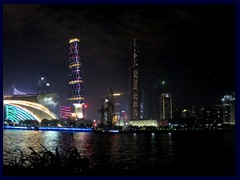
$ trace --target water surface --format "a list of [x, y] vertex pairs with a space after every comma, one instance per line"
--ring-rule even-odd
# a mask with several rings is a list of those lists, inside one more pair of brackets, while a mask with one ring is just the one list
[[133, 172], [134, 175], [221, 175], [234, 175], [235, 170], [235, 138], [234, 133], [216, 132], [175, 132], [171, 133], [123, 134], [100, 134], [92, 132], [75, 132], [53, 131], [15, 130], [3, 130], [3, 163], [6, 164], [11, 160], [13, 150], [18, 148], [28, 155], [31, 152], [28, 147], [32, 147], [39, 152], [42, 150], [40, 143], [54, 153], [57, 146], [61, 154], [72, 146], [76, 146], [79, 151], [85, 152], [90, 161], [90, 169], [101, 172], [105, 175], [110, 175], [109, 170], [127, 170]]

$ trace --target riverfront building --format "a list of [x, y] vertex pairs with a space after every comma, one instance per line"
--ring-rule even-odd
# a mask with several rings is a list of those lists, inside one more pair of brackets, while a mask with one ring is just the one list
[[133, 55], [131, 59], [130, 70], [130, 74], [129, 79], [130, 77], [129, 84], [130, 97], [129, 114], [129, 118], [134, 120], [143, 118], [142, 117], [142, 113], [143, 113], [142, 107], [141, 96], [140, 75], [139, 56], [139, 45], [137, 40], [135, 39], [133, 39], [133, 43], [132, 54]]
[[[53, 106], [54, 102], [53, 101], [55, 94], [45, 94], [47, 95], [32, 94], [26, 95], [28, 94], [20, 94], [18, 95], [5, 95], [3, 100], [5, 116], [4, 118], [5, 120], [9, 120], [12, 122], [17, 122], [27, 120], [36, 120], [40, 122], [43, 119], [49, 119], [47, 120], [57, 119], [57, 117], [52, 111], [51, 112], [47, 106]], [[49, 100], [50, 97], [53, 100]]]
[[76, 118], [81, 119], [85, 118], [84, 117], [83, 107], [84, 103], [84, 90], [83, 86], [82, 69], [82, 64], [80, 60], [81, 60], [79, 53], [79, 44], [80, 40], [77, 38], [73, 38], [75, 39], [70, 39], [69, 44], [69, 56], [68, 60], [69, 76], [69, 84], [71, 92], [71, 95], [69, 99], [68, 99], [73, 107]]
[[129, 125], [134, 126], [142, 127], [145, 126], [151, 126], [158, 127], [159, 125], [159, 121], [157, 120], [147, 119], [143, 119], [141, 120], [131, 120], [129, 121]]
[[71, 117], [71, 107], [69, 106], [60, 106], [60, 119], [69, 119], [67, 118]]
[[222, 107], [223, 113], [223, 124], [226, 124], [235, 125], [235, 94], [233, 93], [234, 94], [226, 95], [222, 98], [222, 103], [223, 103], [222, 105], [223, 109]]
[[172, 98], [170, 94], [166, 93], [162, 93], [161, 95], [160, 102], [160, 119], [171, 119], [172, 117]]
[[[20, 121], [29, 120], [36, 120], [40, 122], [43, 119], [49, 119], [47, 120], [57, 119], [58, 113], [58, 111], [57, 113], [59, 101], [58, 103], [58, 94], [54, 93], [42, 93], [44, 92], [36, 93], [26, 93], [16, 89], [15, 85], [13, 84], [8, 90], [3, 97], [3, 102], [4, 108], [3, 106], [4, 114], [4, 121], [8, 121], [16, 124]], [[41, 80], [45, 80], [43, 79], [41, 78]]]

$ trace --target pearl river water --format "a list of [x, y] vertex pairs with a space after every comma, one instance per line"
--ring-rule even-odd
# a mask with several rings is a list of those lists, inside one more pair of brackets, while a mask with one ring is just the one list
[[70, 147], [73, 146], [77, 147], [79, 151], [85, 152], [90, 161], [90, 169], [102, 175], [125, 175], [124, 173], [118, 174], [113, 170], [123, 170], [126, 174], [135, 175], [235, 175], [235, 132], [211, 131], [192, 131], [152, 133], [131, 133], [101, 134], [93, 132], [78, 132], [56, 131], [17, 130], [3, 129], [3, 164], [6, 165], [11, 161], [12, 155], [14, 150], [20, 148], [26, 155], [31, 153], [29, 147], [33, 147], [35, 151], [39, 152], [43, 150], [41, 144], [54, 153], [57, 146], [61, 154]]

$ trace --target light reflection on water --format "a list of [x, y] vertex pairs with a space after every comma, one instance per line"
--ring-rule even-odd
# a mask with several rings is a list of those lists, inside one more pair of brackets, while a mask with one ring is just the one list
[[28, 147], [33, 147], [35, 151], [39, 152], [43, 149], [40, 144], [50, 151], [55, 152], [55, 148], [58, 147], [60, 153], [64, 153], [67, 149], [73, 145], [77, 147], [79, 151], [84, 151], [89, 159], [92, 168], [98, 168], [106, 166], [110, 167], [126, 169], [131, 168], [133, 169], [146, 166], [158, 166], [159, 163], [164, 165], [171, 164], [174, 158], [174, 147], [172, 146], [171, 137], [167, 134], [156, 135], [154, 134], [97, 134], [89, 132], [76, 132], [46, 131], [13, 130], [4, 130], [4, 147], [3, 160], [5, 165], [10, 161], [13, 150], [20, 148], [25, 154], [30, 154], [31, 150]]
[[[11, 130], [3, 130], [3, 163], [6, 164], [10, 161], [13, 150], [19, 148], [26, 154], [30, 154], [28, 147], [33, 147], [35, 151], [40, 152], [42, 150], [41, 144], [49, 150], [55, 153], [55, 149], [57, 146], [61, 155], [73, 145], [77, 147], [79, 151], [84, 151], [90, 160], [90, 167], [94, 169], [102, 169], [105, 167], [111, 168], [130, 169], [158, 168], [171, 166], [177, 164], [181, 166], [190, 167], [198, 164], [197, 162], [210, 162], [207, 164], [217, 165], [220, 167], [224, 165], [224, 162], [219, 157], [223, 157], [228, 160], [225, 151], [229, 154], [234, 151], [234, 136], [227, 134], [219, 134], [215, 135], [207, 134], [185, 134], [170, 133], [128, 134], [99, 134], [91, 132], [76, 132], [52, 131]], [[186, 162], [189, 164], [182, 164], [182, 162]], [[228, 143], [228, 147], [224, 146]]]

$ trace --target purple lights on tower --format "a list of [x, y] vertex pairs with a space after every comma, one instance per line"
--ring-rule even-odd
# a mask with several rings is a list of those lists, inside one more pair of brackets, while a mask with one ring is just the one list
[[70, 103], [71, 101], [73, 106], [74, 106], [75, 112], [77, 118], [84, 118], [83, 115], [84, 96], [84, 92], [82, 74], [82, 65], [80, 59], [81, 59], [79, 53], [79, 44], [80, 40], [77, 38], [73, 38], [75, 39], [70, 39], [69, 44], [69, 84], [71, 91], [71, 96], [69, 99]]
[[60, 106], [60, 118], [62, 119], [66, 119], [70, 117], [71, 115], [71, 107], [67, 106]]

